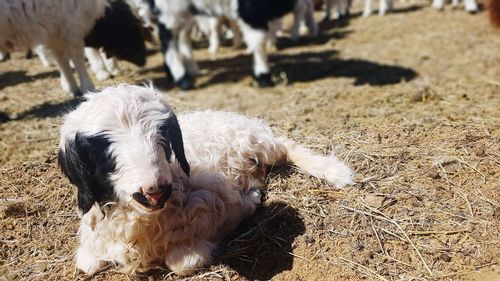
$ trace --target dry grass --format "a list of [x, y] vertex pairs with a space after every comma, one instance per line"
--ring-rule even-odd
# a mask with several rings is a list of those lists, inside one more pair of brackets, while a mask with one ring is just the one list
[[[169, 93], [170, 101], [180, 111], [208, 108], [231, 110], [264, 118], [278, 131], [323, 153], [333, 149], [356, 170], [356, 184], [342, 190], [332, 189], [323, 182], [290, 170], [273, 171], [268, 180], [266, 202], [253, 218], [242, 225], [226, 242], [219, 263], [198, 273], [189, 280], [395, 280], [499, 280], [500, 253], [500, 36], [490, 28], [485, 13], [471, 16], [460, 10], [438, 13], [428, 8], [416, 9], [409, 4], [395, 3], [405, 11], [384, 17], [355, 18], [323, 26], [326, 33], [315, 42], [290, 46], [270, 58], [284, 82], [273, 89], [261, 90], [250, 86], [248, 57], [242, 57], [243, 51], [223, 50], [218, 61], [211, 61], [204, 50], [197, 51], [202, 67], [210, 70], [199, 79], [200, 89], [187, 93], [172, 89], [163, 78], [160, 54], [152, 55], [146, 68], [140, 71], [124, 63], [124, 75], [98, 86], [119, 82], [139, 82], [150, 78]], [[76, 236], [77, 222], [74, 188], [62, 177], [56, 166], [56, 148], [60, 115], [74, 104], [62, 95], [55, 72], [42, 68], [37, 61], [18, 59], [0, 64], [0, 110], [16, 120], [0, 124], [0, 279], [39, 280], [90, 280], [75, 271], [72, 259], [77, 243]], [[111, 268], [94, 276], [93, 280], [175, 280], [179, 279], [163, 268], [129, 277]]]

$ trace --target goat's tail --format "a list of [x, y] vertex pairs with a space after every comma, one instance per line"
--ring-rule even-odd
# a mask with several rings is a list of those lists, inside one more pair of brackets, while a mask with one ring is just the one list
[[277, 140], [286, 148], [286, 157], [288, 162], [294, 165], [299, 169], [315, 177], [325, 180], [338, 187], [342, 187], [348, 184], [352, 183], [353, 173], [351, 169], [340, 160], [332, 153], [331, 155], [321, 155], [296, 143], [289, 139], [282, 137]]
[[489, 14], [490, 20], [494, 27], [500, 28], [500, 0], [490, 0], [488, 10], [489, 8]]

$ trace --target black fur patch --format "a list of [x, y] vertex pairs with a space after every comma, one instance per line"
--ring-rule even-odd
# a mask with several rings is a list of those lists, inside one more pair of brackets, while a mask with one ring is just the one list
[[129, 6], [122, 0], [114, 0], [106, 9], [104, 17], [97, 20], [93, 28], [85, 38], [85, 45], [89, 47], [99, 48], [103, 48], [107, 55], [131, 62], [139, 66], [145, 65], [146, 61], [145, 32], [149, 32], [142, 25], [140, 21], [132, 12]]
[[172, 33], [164, 24], [159, 22], [158, 25], [158, 29], [161, 47], [161, 50], [164, 55], [168, 48], [169, 43], [172, 39]]
[[147, 5], [148, 3], [149, 8], [155, 17], [156, 16], [160, 13], [159, 12], [155, 4], [155, 1], [153, 0], [147, 0]]
[[80, 133], [77, 133], [74, 140], [68, 140], [65, 146], [65, 151], [59, 150], [58, 157], [58, 162], [61, 169], [69, 179], [78, 189], [78, 207], [84, 214], [89, 211], [92, 206], [95, 202], [101, 203], [114, 200], [114, 194], [112, 185], [109, 177], [115, 170], [115, 159], [109, 154], [109, 147], [111, 142], [106, 135], [100, 135], [86, 136]]
[[[164, 146], [164, 149], [168, 160], [170, 161], [173, 149], [176, 158], [184, 172], [189, 176], [190, 172], [190, 167], [185, 155], [184, 151], [182, 133], [176, 117], [174, 114], [173, 116], [165, 120], [159, 129], [160, 133], [163, 137], [166, 143]], [[170, 143], [171, 149], [168, 144]]]
[[268, 30], [268, 22], [274, 19], [280, 18], [293, 10], [296, 2], [296, 0], [238, 0], [238, 15], [248, 24], [252, 27], [256, 29], [261, 29]]

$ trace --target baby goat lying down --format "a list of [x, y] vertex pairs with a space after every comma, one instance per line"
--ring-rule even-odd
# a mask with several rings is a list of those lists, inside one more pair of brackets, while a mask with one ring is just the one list
[[86, 95], [86, 101], [66, 116], [62, 126], [59, 150], [59, 164], [63, 172], [78, 189], [78, 206], [81, 219], [79, 230], [80, 245], [76, 254], [77, 268], [90, 275], [109, 263], [120, 265], [127, 272], [147, 269], [155, 265], [164, 265], [179, 275], [187, 275], [212, 262], [218, 243], [233, 230], [245, 217], [252, 216], [260, 203], [266, 165], [293, 164], [300, 169], [340, 187], [351, 182], [352, 171], [333, 156], [321, 156], [285, 138], [274, 136], [269, 127], [261, 121], [232, 113], [211, 111], [188, 113], [177, 117], [160, 92], [146, 87], [122, 85], [105, 89], [101, 92]]

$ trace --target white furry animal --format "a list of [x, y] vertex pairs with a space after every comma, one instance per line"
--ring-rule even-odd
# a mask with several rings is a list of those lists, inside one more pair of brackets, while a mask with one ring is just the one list
[[[393, 10], [393, 6], [394, 6], [393, 0], [379, 0], [379, 5], [378, 14], [382, 16], [386, 14], [386, 12], [390, 12]], [[365, 2], [363, 14], [364, 17], [371, 15], [372, 11], [372, 0], [365, 0]]]
[[[145, 65], [146, 53], [144, 39], [145, 35], [138, 20], [124, 0], [89, 0], [81, 1], [59, 0], [0, 0], [0, 51], [7, 51], [35, 49], [42, 59], [46, 57], [52, 58], [59, 69], [61, 76], [61, 85], [64, 91], [77, 96], [94, 88], [86, 69], [84, 58], [84, 46], [103, 49], [107, 56], [129, 61], [137, 65]], [[79, 77], [80, 83], [80, 88], [73, 76], [70, 62], [72, 62]], [[48, 63], [49, 59], [43, 62]]]
[[[71, 93], [76, 96], [94, 88], [86, 70], [84, 58], [84, 38], [93, 27], [96, 20], [104, 15], [108, 0], [71, 1], [63, 0], [0, 0], [0, 51], [11, 51], [28, 49], [40, 44], [45, 45], [55, 57], [61, 76], [61, 85], [64, 91]], [[73, 61], [80, 80], [80, 90], [73, 76], [69, 64], [69, 60]]]
[[[468, 12], [473, 13], [478, 11], [478, 6], [476, 1], [474, 0], [464, 0], [464, 9]], [[442, 10], [443, 9], [446, 2], [445, 0], [433, 0], [432, 5], [432, 7], [438, 10]], [[454, 7], [458, 7], [459, 3], [459, 0], [452, 0], [452, 6]]]
[[[351, 181], [352, 171], [333, 156], [321, 156], [283, 137], [276, 137], [262, 121], [227, 112], [200, 112], [188, 113], [180, 116], [182, 132], [173, 111], [159, 92], [147, 87], [122, 85], [105, 89], [99, 93], [86, 95], [86, 101], [66, 116], [62, 127], [58, 161], [63, 172], [78, 189], [78, 202], [81, 218], [79, 231], [80, 245], [76, 254], [76, 267], [89, 275], [109, 263], [121, 265], [127, 271], [143, 270], [155, 265], [162, 265], [181, 275], [189, 274], [211, 262], [218, 243], [238, 225], [242, 219], [253, 214], [262, 197], [260, 191], [265, 175], [265, 166], [292, 163], [302, 170], [341, 186]], [[172, 152], [180, 165], [173, 163]], [[190, 159], [188, 165], [184, 152]]]

